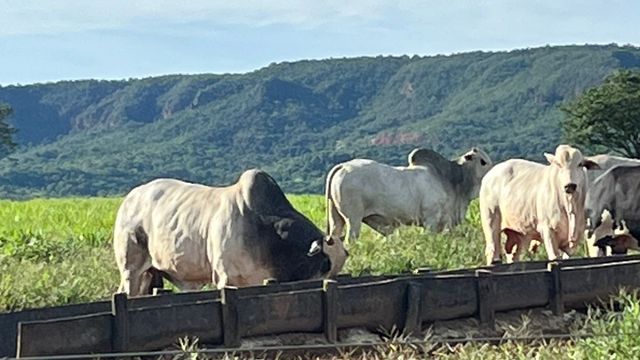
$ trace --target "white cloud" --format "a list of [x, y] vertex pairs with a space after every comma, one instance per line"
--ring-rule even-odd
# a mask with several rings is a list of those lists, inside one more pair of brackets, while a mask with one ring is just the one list
[[115, 29], [147, 22], [162, 22], [168, 25], [193, 22], [206, 22], [223, 25], [239, 25], [253, 27], [281, 24], [299, 26], [307, 29], [316, 27], [328, 22], [339, 21], [363, 22], [376, 20], [383, 16], [387, 7], [383, 0], [369, 1], [362, 0], [348, 1], [335, 0], [323, 1], [301, 1], [287, 0], [265, 1], [256, 0], [238, 1], [215, 1], [195, 0], [183, 1], [161, 0], [57, 0], [48, 2], [28, 0], [0, 0], [0, 35], [50, 34], [105, 29]]

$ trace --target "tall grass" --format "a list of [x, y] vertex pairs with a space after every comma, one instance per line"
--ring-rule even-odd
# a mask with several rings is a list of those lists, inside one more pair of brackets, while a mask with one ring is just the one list
[[[36, 200], [20, 202], [0, 201], [0, 311], [107, 299], [117, 288], [119, 280], [111, 245], [113, 224], [120, 199], [110, 198]], [[640, 343], [636, 340], [640, 332], [640, 304], [635, 294], [622, 294], [623, 311], [618, 313], [594, 310], [575, 332], [580, 334], [591, 333], [612, 335], [561, 341], [527, 343], [507, 342], [498, 345], [484, 344], [463, 344], [452, 347], [436, 347], [428, 344], [424, 347], [389, 345], [368, 352], [353, 354], [342, 354], [332, 358], [369, 358], [374, 359], [397, 358], [409, 359], [430, 357], [444, 359], [563, 359], [640, 358]], [[414, 227], [404, 227], [385, 238], [364, 227], [359, 241], [347, 244], [351, 254], [344, 271], [355, 274], [370, 273], [397, 273], [423, 266], [446, 268], [477, 266], [483, 263], [484, 242], [480, 227], [477, 202], [473, 202], [464, 223], [451, 231], [441, 234], [430, 233]], [[295, 206], [320, 227], [325, 228], [325, 212], [322, 196], [289, 196]], [[543, 250], [536, 257], [544, 257]]]
[[[62, 199], [39, 199], [27, 201], [0, 201], [0, 311], [13, 310], [28, 307], [71, 303], [108, 298], [117, 288], [119, 280], [111, 245], [114, 220], [121, 198], [66, 198]], [[483, 265], [484, 242], [479, 221], [477, 202], [473, 201], [464, 223], [451, 231], [440, 234], [433, 233], [414, 227], [404, 227], [385, 238], [364, 225], [360, 240], [346, 244], [351, 254], [343, 271], [354, 274], [398, 273], [425, 266], [440, 269]], [[326, 228], [324, 200], [320, 195], [290, 195], [290, 199], [295, 207], [307, 216], [322, 229]], [[542, 259], [544, 251], [536, 256]]]

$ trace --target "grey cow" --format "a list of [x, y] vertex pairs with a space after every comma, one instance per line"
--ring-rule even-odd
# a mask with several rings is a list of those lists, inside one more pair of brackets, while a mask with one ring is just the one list
[[585, 209], [587, 220], [586, 232], [590, 256], [605, 256], [609, 247], [612, 254], [626, 254], [629, 249], [639, 250], [638, 243], [640, 236], [640, 165], [632, 166], [628, 164], [612, 167], [596, 179], [591, 185], [587, 194]]
[[114, 232], [114, 247], [117, 264], [121, 274], [120, 291], [132, 295], [148, 293], [152, 282], [157, 282], [160, 275], [174, 283], [181, 289], [196, 289], [207, 283], [213, 283], [218, 287], [260, 285], [265, 278], [274, 278], [280, 281], [289, 281], [330, 276], [338, 273], [344, 264], [347, 254], [341, 241], [328, 238], [306, 217], [294, 209], [278, 185], [267, 173], [257, 170], [243, 172], [236, 184], [224, 187], [213, 187], [168, 179], [158, 179], [133, 189], [125, 198], [117, 214]]

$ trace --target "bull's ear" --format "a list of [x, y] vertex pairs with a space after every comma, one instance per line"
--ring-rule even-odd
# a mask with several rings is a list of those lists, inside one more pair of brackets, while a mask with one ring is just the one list
[[582, 159], [584, 160], [580, 163], [580, 166], [584, 167], [588, 170], [597, 170], [602, 168], [595, 162], [591, 160], [586, 159]]
[[548, 153], [544, 153], [544, 155], [548, 162], [553, 165], [557, 164], [556, 162], [555, 155]]
[[464, 155], [464, 157], [465, 161], [469, 161], [473, 160], [474, 156], [473, 154], [468, 154]]
[[316, 240], [312, 242], [307, 254], [309, 257], [316, 255], [322, 251], [322, 241], [320, 240]]

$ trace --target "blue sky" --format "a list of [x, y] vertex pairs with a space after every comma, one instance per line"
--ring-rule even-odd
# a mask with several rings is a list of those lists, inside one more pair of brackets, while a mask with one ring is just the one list
[[0, 85], [23, 84], [71, 79], [117, 79], [179, 73], [219, 73], [252, 71], [274, 62], [369, 55], [424, 55], [447, 54], [477, 50], [501, 50], [563, 44], [640, 44], [640, 1], [502, 0], [429, 1], [425, 0], [316, 0], [312, 1], [260, 0], [251, 1], [157, 0], [0, 0]]

